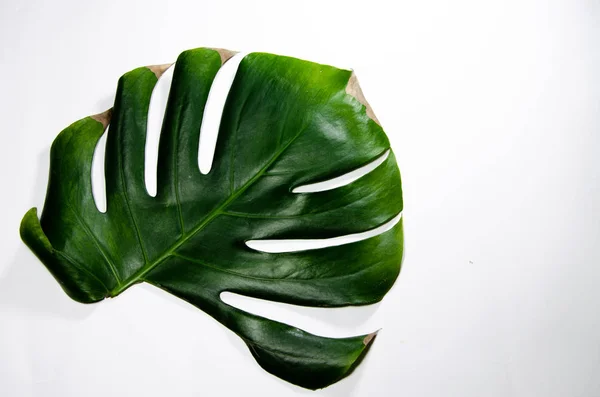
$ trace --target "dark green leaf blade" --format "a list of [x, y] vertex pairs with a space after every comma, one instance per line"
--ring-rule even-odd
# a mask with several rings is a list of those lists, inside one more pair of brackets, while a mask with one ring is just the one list
[[[144, 185], [144, 150], [148, 109], [152, 90], [165, 67], [138, 68], [124, 75], [119, 81], [107, 142], [106, 164], [107, 212], [97, 212], [91, 192], [90, 171], [94, 148], [107, 123], [103, 117], [86, 118], [65, 129], [53, 143], [48, 192], [40, 222], [34, 209], [26, 214], [21, 227], [22, 238], [48, 268], [70, 296], [81, 302], [93, 302], [116, 295], [134, 284], [145, 281], [178, 296], [206, 312], [244, 339], [259, 364], [272, 374], [295, 384], [312, 389], [324, 387], [346, 376], [359, 361], [373, 339], [373, 334], [339, 339], [316, 336], [299, 329], [238, 310], [222, 302], [219, 295], [225, 291], [287, 303], [324, 307], [371, 304], [382, 299], [399, 274], [403, 248], [402, 222], [374, 237], [345, 245], [283, 253], [266, 253], [249, 248], [245, 241], [265, 239], [322, 239], [371, 230], [397, 217], [403, 207], [400, 175], [386, 136], [363, 99], [352, 72], [287, 57], [258, 53], [248, 54], [241, 63], [224, 109], [212, 170], [205, 176], [199, 172], [196, 160], [202, 116], [213, 79], [231, 53], [206, 48], [183, 52], [177, 60], [160, 141], [157, 197], [149, 196]], [[316, 193], [293, 193], [295, 187], [337, 177], [390, 153], [377, 169], [345, 186]]]

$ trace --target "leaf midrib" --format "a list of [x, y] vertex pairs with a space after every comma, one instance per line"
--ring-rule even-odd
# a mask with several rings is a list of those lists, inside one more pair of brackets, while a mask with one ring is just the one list
[[122, 283], [120, 283], [110, 292], [109, 296], [113, 297], [118, 295], [126, 289], [135, 284], [144, 281], [144, 276], [157, 267], [190, 239], [203, 229], [213, 220], [217, 217], [222, 214], [222, 210], [234, 201], [262, 176], [266, 171], [305, 130], [302, 129], [294, 136], [250, 179], [239, 189], [228, 197], [227, 199], [214, 209], [194, 228], [188, 233], [184, 234], [159, 257], [152, 262], [145, 265], [138, 270], [129, 278]]

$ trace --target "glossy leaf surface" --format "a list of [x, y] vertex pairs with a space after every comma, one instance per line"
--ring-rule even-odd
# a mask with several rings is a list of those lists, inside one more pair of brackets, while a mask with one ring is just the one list
[[[325, 191], [293, 193], [295, 187], [335, 178], [370, 163], [390, 150], [388, 140], [365, 101], [352, 72], [283, 56], [252, 52], [241, 61], [223, 112], [212, 168], [205, 176], [198, 169], [199, 130], [212, 81], [231, 53], [206, 48], [183, 52], [177, 60], [160, 139], [156, 197], [149, 196], [144, 185], [144, 155], [148, 108], [153, 89], [164, 67], [142, 67], [129, 72], [119, 80], [113, 112], [79, 120], [61, 132], [52, 145], [49, 185], [41, 220], [34, 208], [23, 217], [20, 235], [74, 300], [89, 303], [115, 296], [136, 283], [148, 282], [198, 307], [241, 337], [258, 363], [269, 372], [289, 382], [311, 389], [326, 387], [349, 374], [373, 340], [374, 334], [339, 339], [316, 336], [299, 329], [241, 311], [224, 303], [219, 297], [223, 291], [292, 304], [322, 307], [372, 304], [381, 300], [399, 275], [402, 253], [402, 222], [374, 237], [344, 245], [284, 253], [268, 253], [249, 248], [245, 241], [268, 239], [323, 239], [368, 231], [392, 220], [403, 210], [400, 175], [392, 151], [382, 164], [350, 184]], [[92, 195], [90, 171], [94, 149], [109, 122], [105, 164], [107, 212], [98, 212]]]

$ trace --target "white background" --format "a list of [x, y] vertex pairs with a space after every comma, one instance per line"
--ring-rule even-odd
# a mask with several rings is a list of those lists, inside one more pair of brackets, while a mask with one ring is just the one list
[[[600, 220], [600, 78], [600, 4], [596, 1], [366, 1], [213, 1], [2, 1], [0, 5], [0, 163], [2, 190], [0, 201], [0, 395], [5, 396], [433, 396], [600, 396]], [[394, 288], [378, 307], [329, 311], [262, 305], [255, 310], [329, 336], [351, 335], [384, 327], [365, 361], [351, 377], [322, 391], [310, 392], [288, 384], [262, 371], [236, 336], [198, 310], [148, 286], [136, 286], [118, 298], [90, 306], [72, 302], [18, 238], [18, 225], [26, 209], [43, 205], [50, 144], [58, 132], [73, 121], [109, 108], [119, 75], [138, 66], [172, 62], [182, 50], [201, 46], [279, 53], [355, 69], [369, 101], [389, 135], [400, 164], [405, 192], [406, 254], [402, 273]]]

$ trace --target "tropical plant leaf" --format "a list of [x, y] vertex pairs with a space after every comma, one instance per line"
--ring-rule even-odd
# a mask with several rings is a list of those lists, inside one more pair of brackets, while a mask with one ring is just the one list
[[[402, 221], [381, 235], [344, 245], [282, 253], [269, 253], [249, 248], [245, 241], [267, 239], [323, 239], [371, 230], [397, 217], [403, 206], [399, 172], [386, 136], [365, 101], [352, 72], [292, 58], [263, 53], [252, 53], [242, 60], [226, 102], [211, 171], [205, 175], [198, 170], [199, 132], [210, 86], [222, 64], [233, 54], [227, 51], [203, 48], [183, 52], [177, 60], [160, 139], [156, 198], [147, 193], [144, 182], [145, 135], [150, 98], [158, 77], [167, 67], [141, 67], [126, 74], [119, 79], [113, 111], [79, 120], [61, 132], [52, 144], [49, 184], [41, 220], [34, 207], [24, 217], [20, 228], [22, 237], [73, 300], [89, 303], [118, 295], [135, 283], [148, 282], [200, 308], [242, 338], [259, 364], [267, 371], [287, 381], [311, 389], [326, 387], [346, 376], [360, 360], [375, 334], [338, 339], [315, 336], [300, 329], [244, 312], [224, 303], [219, 297], [223, 291], [292, 304], [323, 307], [372, 304], [381, 300], [398, 276], [402, 255]], [[105, 164], [107, 213], [98, 212], [91, 190], [91, 166], [95, 145], [109, 124]], [[375, 170], [349, 184], [322, 192], [300, 193], [291, 191], [296, 187], [337, 177], [390, 153]]]

